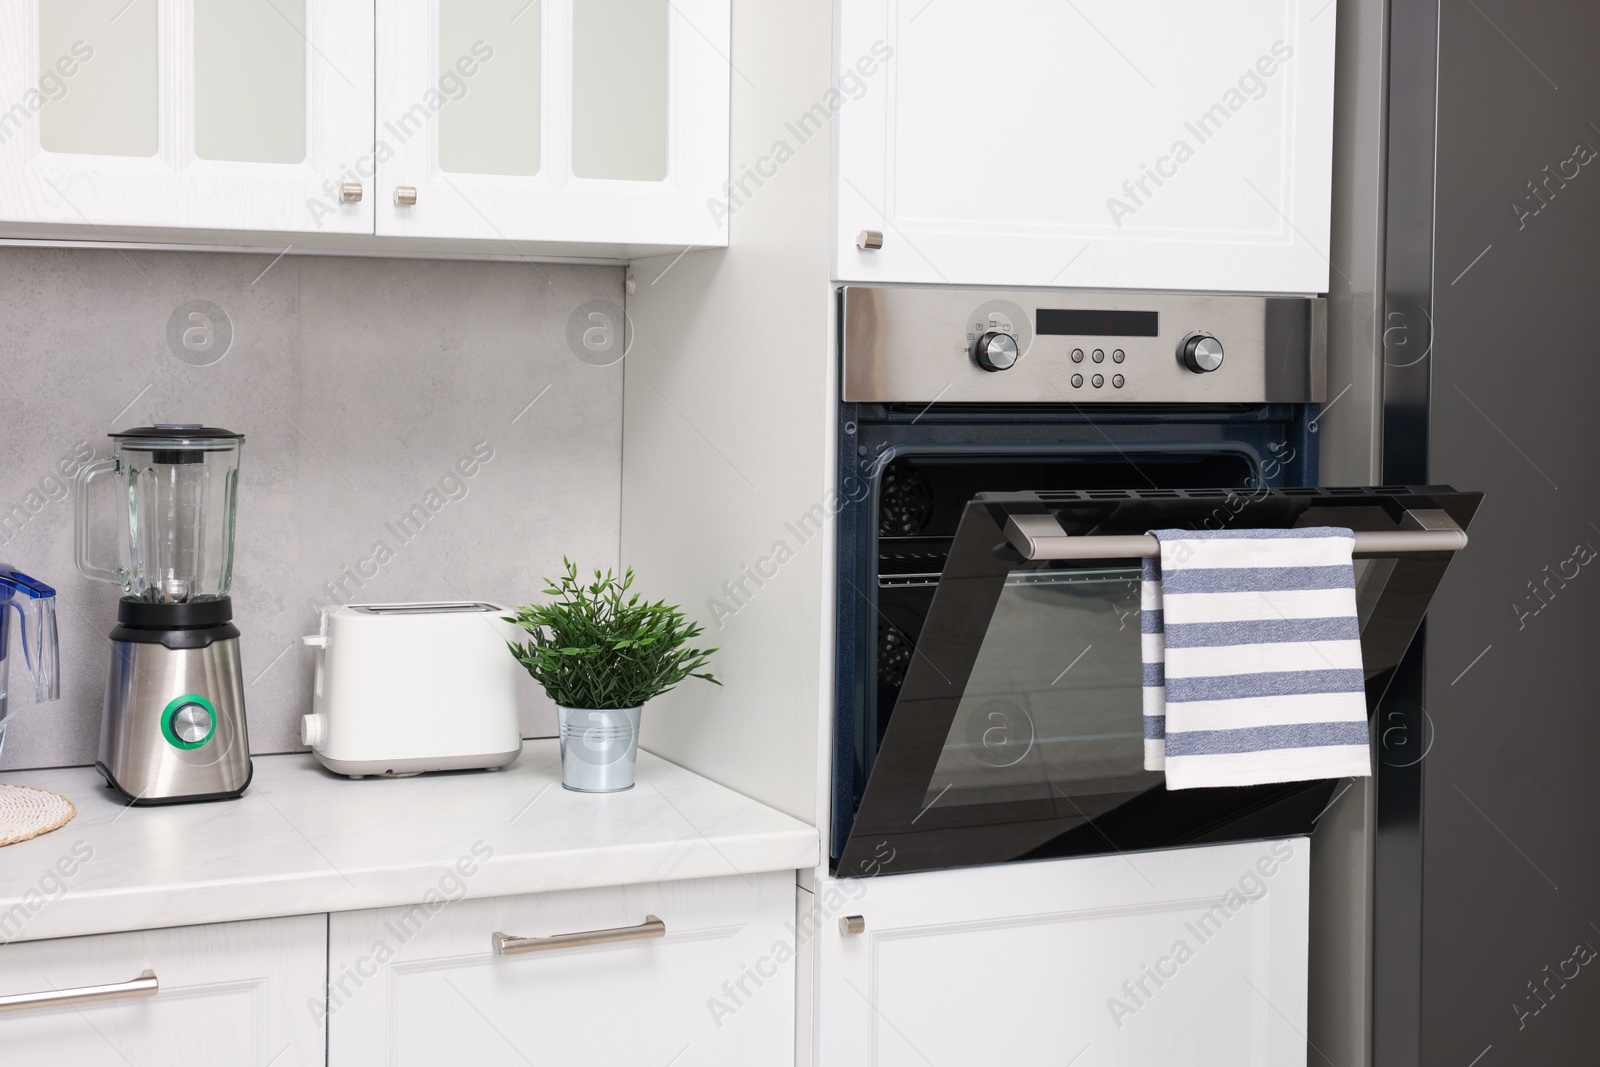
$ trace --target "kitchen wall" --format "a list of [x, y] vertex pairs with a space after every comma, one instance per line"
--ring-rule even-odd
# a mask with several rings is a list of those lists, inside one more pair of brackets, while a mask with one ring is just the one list
[[[511, 604], [533, 599], [567, 553], [584, 565], [616, 565], [620, 518], [622, 366], [579, 353], [594, 301], [622, 304], [623, 270], [611, 267], [148, 251], [11, 248], [0, 251], [0, 559], [57, 586], [63, 680], [61, 702], [35, 706], [20, 662], [11, 669], [12, 712], [0, 769], [93, 763], [118, 589], [80, 576], [74, 566], [70, 473], [90, 458], [110, 455], [109, 431], [154, 422], [204, 422], [244, 433], [234, 590], [253, 752], [268, 753], [299, 749], [299, 716], [309, 709], [312, 655], [297, 639], [316, 630], [318, 602], [480, 598]], [[525, 678], [524, 734], [553, 734], [553, 708]], [[398, 528], [416, 504], [430, 517], [416, 534]], [[472, 477], [460, 477], [457, 462], [478, 457]], [[105, 478], [96, 504], [114, 507]]]

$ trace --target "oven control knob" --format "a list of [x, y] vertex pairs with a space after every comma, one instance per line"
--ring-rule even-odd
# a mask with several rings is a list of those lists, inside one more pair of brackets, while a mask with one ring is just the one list
[[1223, 345], [1216, 338], [1206, 335], [1196, 335], [1186, 340], [1182, 350], [1182, 359], [1187, 368], [1195, 373], [1207, 373], [1215, 371], [1222, 365], [1224, 357]]
[[1004, 332], [989, 332], [982, 335], [976, 344], [975, 355], [978, 362], [985, 370], [995, 372], [1010, 369], [1019, 360], [1019, 350], [1015, 338]]

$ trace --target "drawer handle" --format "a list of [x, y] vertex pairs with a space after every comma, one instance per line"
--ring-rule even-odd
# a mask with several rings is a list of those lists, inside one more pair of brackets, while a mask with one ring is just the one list
[[491, 937], [494, 953], [499, 956], [638, 940], [663, 938], [666, 933], [665, 923], [654, 915], [647, 915], [644, 923], [634, 926], [560, 934], [541, 938], [528, 938], [496, 932]]
[[158, 979], [154, 971], [146, 969], [137, 978], [121, 983], [0, 996], [0, 1011], [23, 1010], [48, 1006], [71, 1005], [117, 999], [155, 995], [159, 989]]

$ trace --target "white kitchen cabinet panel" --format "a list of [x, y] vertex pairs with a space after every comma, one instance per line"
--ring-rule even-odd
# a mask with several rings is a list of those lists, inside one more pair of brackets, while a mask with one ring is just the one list
[[213, 1067], [224, 1065], [307, 1067], [325, 1064], [325, 1044], [315, 1008], [323, 1002], [327, 937], [326, 915], [295, 917], [13, 943], [0, 948], [0, 999], [25, 994], [82, 992], [84, 987], [125, 985], [146, 971], [153, 971], [160, 989], [102, 1000], [0, 1010], [0, 1059], [7, 1063], [68, 1064], [78, 1067]]
[[[792, 1067], [794, 1043], [794, 873], [775, 873], [479, 900], [335, 914], [330, 922], [329, 1056], [340, 1067], [470, 1063], [477, 1067], [580, 1064], [601, 1067]], [[664, 923], [665, 935], [501, 956], [491, 950], [495, 932], [532, 937], [632, 928], [641, 936], [651, 915]]]
[[726, 246], [727, 217], [711, 205], [725, 202], [729, 153], [730, 1], [714, 0], [387, 0], [377, 7], [378, 234], [417, 238], [464, 238], [500, 242], [599, 242], [643, 245]]
[[[1296, 1067], [1306, 1062], [1309, 838], [1161, 851], [817, 883], [817, 1063], [829, 1067], [940, 1067], [987, 1063], [1019, 1067], [1216, 1067]], [[863, 917], [863, 932], [847, 935], [837, 921], [850, 914]]]
[[[326, 0], [18, 0], [0, 6], [0, 228], [54, 223], [73, 228], [68, 235], [95, 240], [103, 227], [372, 234], [373, 19], [371, 5]], [[345, 202], [343, 184], [363, 184], [362, 200]]]
[[[864, 85], [837, 109], [836, 272], [841, 281], [1314, 293], [1327, 290], [1336, 13], [1333, 0], [1161, 0], [1133, 5], [1110, 0], [992, 0], [980, 6], [918, 0], [840, 0], [838, 72], [841, 86]], [[856, 247], [864, 229], [884, 234], [879, 250]]]

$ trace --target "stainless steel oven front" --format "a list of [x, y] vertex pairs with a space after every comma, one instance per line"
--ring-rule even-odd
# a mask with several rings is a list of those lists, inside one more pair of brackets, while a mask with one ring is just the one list
[[834, 793], [831, 857], [839, 875], [906, 871], [1309, 832], [1336, 787], [1334, 781], [1171, 793], [1143, 765], [1138, 577], [1148, 529], [1348, 525], [1365, 539], [1358, 574], [1369, 704], [1375, 706], [1477, 504], [1478, 496], [1442, 487], [1317, 488], [1317, 414], [1324, 392], [1322, 301], [1314, 299], [846, 287], [841, 292], [841, 380]]

